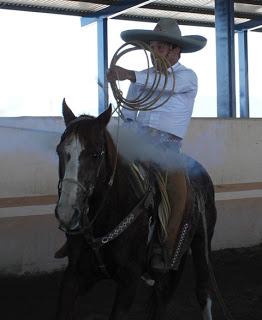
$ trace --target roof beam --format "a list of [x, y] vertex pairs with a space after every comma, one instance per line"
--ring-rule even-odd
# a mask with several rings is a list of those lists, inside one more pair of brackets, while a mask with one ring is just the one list
[[155, 0], [146, 1], [138, 0], [122, 0], [113, 5], [111, 5], [106, 8], [90, 14], [82, 18], [82, 26], [89, 24], [91, 20], [87, 20], [87, 22], [85, 25], [85, 18], [91, 19], [90, 18], [96, 19], [101, 18], [112, 18], [124, 13], [126, 11], [132, 8], [140, 7], [153, 1]]
[[239, 31], [238, 34], [239, 57], [239, 88], [240, 110], [240, 117], [243, 118], [249, 118], [249, 89], [248, 68], [248, 34], [247, 36], [248, 30], [243, 30], [245, 31]]
[[[15, 3], [11, 2], [0, 1], [0, 9], [4, 9], [33, 12], [48, 13], [60, 14], [67, 15], [84, 16], [90, 18], [94, 18], [93, 23], [98, 18], [114, 17], [122, 13], [131, 8], [140, 7], [155, 0], [150, 0], [146, 1], [142, 0], [119, 0], [118, 2], [108, 1], [86, 1], [80, 0], [83, 2], [91, 2], [93, 3], [109, 5], [107, 8], [94, 12], [86, 13], [80, 10], [74, 9], [67, 9], [60, 7], [56, 7], [40, 5], [36, 3], [36, 4]], [[85, 24], [88, 24], [92, 21], [90, 20]], [[73, 0], [67, 0], [70, 1], [75, 1]]]
[[248, 5], [262, 5], [262, 0], [247, 0], [249, 1], [245, 0], [234, 0], [235, 3], [240, 3]]
[[65, 9], [57, 7], [56, 8], [49, 6], [50, 7], [39, 5], [31, 5], [20, 3], [16, 3], [6, 2], [0, 1], [0, 9], [14, 10], [19, 11], [31, 12], [46, 13], [54, 14], [71, 15], [79, 16], [83, 15], [78, 10], [70, 9]]
[[235, 83], [235, 61], [234, 38], [234, 5], [233, 1], [223, 0], [215, 0], [215, 14], [216, 36], [216, 50], [217, 72], [217, 114], [219, 118], [235, 117], [236, 115]]
[[259, 19], [249, 20], [249, 21], [235, 25], [235, 30], [238, 31], [249, 30], [253, 30], [262, 26], [262, 17]]
[[[86, 20], [86, 24], [96, 21], [97, 18], [111, 17], [117, 17], [118, 19], [143, 21], [157, 21], [159, 17], [152, 18], [148, 17], [144, 18], [135, 17], [131, 14], [128, 14], [128, 10], [136, 7], [140, 7], [151, 10], [160, 10], [174, 12], [183, 12], [207, 15], [214, 15], [214, 9], [202, 6], [200, 7], [189, 5], [175, 5], [162, 3], [156, 3], [152, 0], [151, 1], [135, 0], [92, 0], [82, 0], [78, 2], [106, 5], [107, 7], [98, 11], [91, 11], [62, 7], [64, 6], [58, 7], [39, 5], [37, 0], [34, 4], [28, 4], [22, 3], [17, 0], [18, 2], [0, 1], [0, 8], [3, 9], [20, 10], [25, 11], [50, 13], [80, 16], [84, 16], [94, 20]], [[261, 17], [261, 13], [252, 12], [248, 12], [244, 12], [235, 10], [235, 17], [253, 20], [259, 20]], [[262, 5], [262, 0], [235, 0], [234, 3], [237, 4], [237, 3], [249, 5], [252, 7], [256, 8]], [[192, 25], [201, 25], [197, 21], [196, 24], [192, 22]], [[204, 26], [209, 25], [204, 22], [201, 23]], [[190, 23], [190, 18], [189, 20], [185, 20], [187, 24]], [[75, 2], [75, 0], [66, 0], [69, 2]]]
[[108, 33], [107, 18], [103, 18], [105, 19], [98, 19], [97, 24], [97, 36], [98, 58], [98, 90], [99, 114], [103, 112], [108, 106], [108, 87], [106, 75], [106, 72], [108, 68]]
[[210, 8], [199, 7], [184, 5], [172, 5], [157, 3], [152, 3], [143, 6], [143, 9], [159, 10], [166, 11], [172, 11], [179, 12], [203, 14], [214, 15], [214, 9]]
[[[158, 23], [159, 18], [151, 17], [146, 17], [138, 16], [140, 17], [130, 14], [124, 14], [113, 18], [115, 19], [131, 21], [135, 21], [142, 22], [140, 21], [146, 22]], [[179, 25], [199, 26], [208, 27], [213, 27], [216, 25], [212, 22], [205, 22], [197, 20], [193, 20], [195, 21], [188, 19], [189, 20], [183, 19], [176, 19]]]
[[[151, 4], [144, 5], [143, 8], [144, 9], [158, 10], [167, 11], [177, 12], [192, 13], [196, 14], [213, 15], [215, 14], [215, 9], [211, 8], [200, 7], [184, 5], [171, 5], [156, 3], [149, 3]], [[255, 19], [259, 19], [262, 15], [257, 13], [252, 13], [237, 11], [237, 9], [234, 13], [235, 18]]]

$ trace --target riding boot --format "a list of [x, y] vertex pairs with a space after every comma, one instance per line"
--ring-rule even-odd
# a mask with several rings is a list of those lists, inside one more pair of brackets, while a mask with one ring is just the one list
[[167, 184], [167, 191], [171, 209], [169, 218], [167, 226], [167, 235], [166, 239], [164, 243], [164, 249], [161, 249], [160, 246], [153, 246], [153, 251], [151, 261], [151, 268], [159, 272], [164, 272], [168, 271], [168, 268], [171, 260], [172, 260], [177, 239], [179, 235], [179, 230], [183, 219], [183, 215], [185, 210], [187, 194], [187, 186], [185, 173], [183, 169], [168, 173]]
[[56, 259], [60, 259], [64, 258], [68, 256], [68, 249], [67, 242], [65, 242], [63, 246], [59, 249], [56, 252], [54, 256]]

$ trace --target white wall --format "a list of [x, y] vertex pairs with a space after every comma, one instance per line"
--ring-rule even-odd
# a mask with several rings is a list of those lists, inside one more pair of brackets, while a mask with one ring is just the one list
[[0, 164], [1, 168], [0, 173], [0, 197], [6, 197], [39, 194], [48, 194], [56, 192], [57, 170], [57, 157], [55, 151], [56, 145], [59, 140], [59, 134], [55, 133], [29, 129], [7, 128], [0, 127], [0, 136], [2, 137], [0, 141], [0, 148], [1, 152], [0, 157]]
[[213, 179], [215, 184], [223, 184], [243, 182], [262, 182], [262, 119], [193, 119], [190, 126], [189, 131], [184, 143], [184, 148], [185, 152], [191, 155], [198, 160], [207, 168]]

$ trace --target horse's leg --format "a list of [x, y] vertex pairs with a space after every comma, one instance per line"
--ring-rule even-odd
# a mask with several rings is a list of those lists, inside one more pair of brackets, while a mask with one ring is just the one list
[[187, 256], [187, 251], [181, 259], [178, 270], [174, 271], [169, 271], [168, 273], [160, 275], [156, 282], [155, 287], [155, 311], [154, 320], [160, 320], [171, 319], [173, 310], [172, 305], [174, 302], [174, 295], [180, 281], [186, 260]]
[[78, 295], [79, 289], [79, 280], [76, 274], [75, 270], [74, 270], [69, 266], [68, 266], [64, 273], [62, 283], [60, 289], [58, 301], [58, 306], [56, 315], [56, 319], [59, 320], [69, 320], [73, 319], [73, 314], [75, 302]]
[[128, 285], [118, 284], [120, 283], [117, 284], [115, 300], [114, 301], [112, 311], [110, 315], [110, 320], [123, 320], [127, 318], [127, 315], [132, 304], [136, 293], [136, 289], [138, 284], [137, 282], [132, 282], [134, 283], [129, 283]]
[[[154, 311], [154, 305], [151, 303], [152, 301], [153, 288], [147, 284], [143, 280], [137, 279], [124, 284], [122, 283], [118, 283], [117, 288], [116, 295], [111, 314], [109, 320], [123, 320], [131, 318], [138, 320], [148, 320], [152, 319], [152, 315]], [[135, 308], [131, 308], [134, 304]]]
[[76, 301], [76, 299], [79, 293], [80, 283], [80, 278], [77, 272], [77, 263], [79, 259], [83, 243], [83, 239], [77, 236], [73, 236], [68, 239], [68, 256], [69, 262], [67, 267], [64, 273], [62, 281], [58, 298], [58, 301], [56, 317], [57, 320], [69, 320], [73, 319], [74, 306]]
[[203, 320], [212, 320], [212, 311], [211, 313], [212, 302], [210, 294], [211, 292], [211, 287], [209, 269], [208, 264], [210, 260], [211, 256], [211, 240], [213, 232], [206, 233], [207, 237], [207, 245], [206, 242], [206, 238], [204, 232], [202, 223], [199, 223], [198, 229], [192, 241], [191, 245], [193, 261], [195, 270], [196, 280], [196, 295], [202, 311]]

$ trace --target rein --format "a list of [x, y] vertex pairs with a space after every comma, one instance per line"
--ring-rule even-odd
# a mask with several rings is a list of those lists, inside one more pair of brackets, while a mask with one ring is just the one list
[[109, 232], [105, 235], [97, 238], [93, 238], [93, 237], [89, 238], [89, 244], [91, 244], [91, 246], [99, 247], [99, 248], [115, 239], [116, 238], [121, 234], [135, 221], [142, 211], [142, 205], [145, 204], [145, 203], [149, 196], [152, 190], [150, 186], [143, 196], [127, 216], [111, 231]]
[[[95, 215], [91, 221], [89, 222], [88, 227], [85, 227], [84, 225], [83, 232], [85, 235], [86, 230], [91, 229], [92, 226], [96, 220], [97, 220], [101, 213], [104, 206], [106, 200], [108, 196], [114, 181], [117, 166], [118, 154], [118, 142], [117, 145], [117, 149], [114, 161], [113, 170], [110, 178], [107, 184], [107, 189], [105, 193], [102, 201]], [[83, 218], [85, 218], [87, 222], [89, 220], [88, 217], [89, 208], [87, 208], [87, 209], [83, 215]], [[96, 176], [96, 178], [98, 178], [102, 163], [103, 157], [100, 163]], [[103, 152], [103, 156], [105, 154], [104, 150]]]
[[[147, 190], [143, 196], [127, 216], [112, 230], [105, 235], [97, 238], [94, 238], [92, 233], [83, 232], [83, 235], [95, 254], [96, 258], [98, 262], [98, 267], [103, 274], [110, 279], [110, 275], [105, 264], [101, 254], [100, 249], [106, 244], [107, 244], [121, 235], [139, 216], [143, 211], [146, 202], [150, 197], [152, 190], [150, 185]], [[92, 222], [95, 222], [94, 218]], [[96, 215], [95, 219], [98, 216]], [[88, 229], [90, 230], [90, 226]]]

